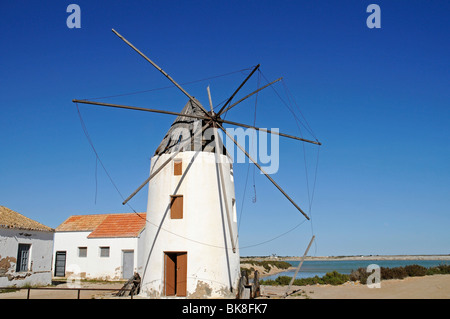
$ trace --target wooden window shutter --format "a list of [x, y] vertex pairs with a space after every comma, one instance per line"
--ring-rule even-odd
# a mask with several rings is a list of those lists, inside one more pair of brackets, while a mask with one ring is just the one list
[[171, 219], [182, 219], [183, 217], [183, 197], [182, 195], [179, 195], [175, 196], [171, 196], [171, 208], [170, 206], [171, 214]]
[[181, 160], [178, 160], [174, 161], [174, 174], [175, 176], [180, 175], [182, 175], [182, 162]]

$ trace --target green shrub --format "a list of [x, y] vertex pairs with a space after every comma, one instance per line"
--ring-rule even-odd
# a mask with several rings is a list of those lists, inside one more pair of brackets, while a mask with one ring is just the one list
[[[321, 278], [317, 276], [313, 277], [295, 279], [292, 285], [302, 286], [320, 284], [324, 284], [339, 285], [345, 283], [350, 279], [348, 275], [341, 274], [336, 271], [332, 272], [328, 273]], [[260, 280], [260, 284], [265, 285], [288, 285], [293, 278], [289, 276], [280, 276], [273, 280]]]
[[275, 280], [270, 279], [266, 280], [262, 280], [261, 278], [260, 283], [260, 285], [265, 285], [274, 286], [278, 284], [275, 281]]
[[[450, 274], [450, 265], [442, 265], [434, 267], [427, 268], [419, 265], [414, 264], [412, 265], [408, 265], [404, 267], [399, 267], [389, 268], [381, 267], [380, 272], [381, 276], [381, 280], [396, 279], [403, 279], [407, 277], [412, 277], [429, 275], [438, 274]], [[367, 284], [367, 278], [372, 273], [367, 273], [366, 268], [361, 268], [352, 271], [350, 275], [350, 281], [359, 281], [363, 284]]]
[[427, 269], [426, 267], [414, 264], [415, 265], [408, 265], [404, 267], [407, 274], [407, 276], [413, 277], [416, 276], [425, 276], [427, 273]]
[[341, 274], [336, 271], [335, 271], [328, 273], [324, 276], [323, 275], [322, 279], [326, 284], [336, 285], [339, 285], [349, 281], [349, 275]]
[[440, 265], [438, 266], [432, 267], [427, 269], [427, 275], [444, 274], [450, 274], [450, 265]]
[[367, 283], [367, 279], [369, 275], [366, 270], [365, 268], [358, 268], [357, 270], [353, 270], [350, 275], [349, 278], [351, 281], [359, 281], [363, 284], [365, 284]]
[[277, 284], [278, 285], [289, 285], [290, 281], [291, 281], [292, 277], [288, 276], [280, 276], [276, 278], [275, 281]]
[[322, 278], [321, 278], [316, 275], [317, 276], [306, 278], [302, 278], [294, 280], [294, 285], [302, 286], [320, 284], [325, 284], [325, 283]]
[[380, 268], [381, 276], [381, 280], [398, 279], [403, 279], [407, 277], [408, 275], [404, 267], [400, 267], [388, 268], [382, 267]]

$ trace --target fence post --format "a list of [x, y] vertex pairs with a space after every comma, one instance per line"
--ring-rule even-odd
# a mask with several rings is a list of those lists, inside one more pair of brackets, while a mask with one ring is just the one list
[[259, 276], [259, 272], [256, 270], [255, 269], [254, 276], [253, 285], [252, 298], [256, 298], [260, 296], [260, 289]]

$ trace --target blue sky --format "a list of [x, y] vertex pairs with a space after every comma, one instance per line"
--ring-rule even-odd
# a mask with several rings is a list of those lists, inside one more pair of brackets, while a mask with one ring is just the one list
[[[450, 254], [450, 130], [449, 3], [445, 1], [349, 1], [47, 1], [15, 1], [2, 3], [0, 25], [0, 94], [0, 204], [54, 228], [72, 214], [130, 212], [100, 166], [95, 174], [96, 158], [83, 132], [73, 99], [90, 99], [169, 86], [170, 82], [111, 32], [113, 27], [158, 64], [180, 84], [249, 68], [260, 63], [262, 74], [270, 81], [281, 76], [301, 111], [321, 143], [316, 180], [317, 147], [286, 139], [280, 139], [280, 169], [273, 177], [313, 218], [294, 229], [304, 219], [267, 179], [256, 171], [247, 163], [235, 166], [237, 202], [240, 225], [241, 255], [301, 255], [313, 233], [317, 238], [310, 255], [397, 254]], [[85, 124], [102, 161], [122, 194], [126, 197], [148, 176], [150, 159], [173, 120], [171, 116], [79, 105]], [[272, 89], [268, 88], [257, 97], [256, 126], [278, 128], [283, 132], [310, 137], [305, 131], [300, 132], [291, 114]], [[179, 111], [188, 100], [175, 88], [149, 92], [99, 100], [107, 102]], [[184, 86], [187, 91], [207, 106], [206, 86], [210, 84], [214, 105], [228, 98], [249, 72], [244, 71]], [[252, 124], [255, 116], [255, 99], [250, 99], [229, 112], [226, 119]], [[381, 30], [366, 27], [367, 6], [375, 2], [381, 7]], [[73, 2], [81, 7], [81, 29], [68, 29], [66, 7]], [[146, 211], [146, 189], [129, 202], [136, 211]], [[239, 97], [256, 89], [258, 78], [256, 74], [239, 93]], [[285, 86], [279, 82], [273, 87], [284, 98]], [[315, 179], [314, 196], [310, 209], [305, 169], [311, 196]]]

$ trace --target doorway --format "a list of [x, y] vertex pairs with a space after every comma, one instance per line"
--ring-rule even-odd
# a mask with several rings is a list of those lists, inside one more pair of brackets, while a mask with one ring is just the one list
[[182, 297], [186, 296], [187, 280], [187, 252], [164, 252], [164, 294], [167, 296], [177, 296]]
[[123, 250], [122, 258], [123, 258], [122, 262], [123, 270], [122, 278], [125, 279], [129, 279], [133, 277], [134, 273], [134, 250]]
[[57, 277], [65, 277], [66, 256], [66, 251], [58, 251], [56, 252], [55, 265], [55, 271], [54, 275]]

